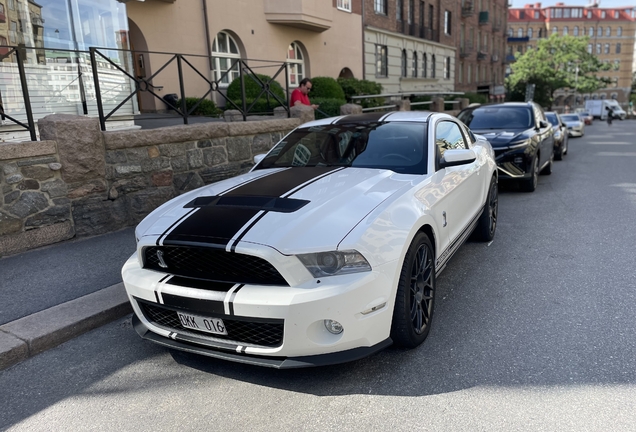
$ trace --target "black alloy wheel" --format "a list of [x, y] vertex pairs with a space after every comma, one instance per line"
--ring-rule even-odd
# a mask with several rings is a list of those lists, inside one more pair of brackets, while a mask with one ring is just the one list
[[532, 161], [531, 170], [531, 178], [524, 180], [521, 184], [521, 189], [526, 192], [534, 192], [538, 184], [539, 170], [539, 155], [538, 153]]
[[434, 308], [435, 286], [435, 273], [433, 248], [428, 236], [421, 232], [416, 235], [407, 252], [400, 277], [394, 310], [391, 334], [393, 341], [400, 346], [413, 348], [421, 344], [426, 338], [429, 332]]
[[498, 204], [498, 187], [496, 177], [492, 176], [490, 185], [484, 208], [474, 232], [474, 236], [477, 240], [486, 242], [490, 241], [494, 238], [497, 224]]

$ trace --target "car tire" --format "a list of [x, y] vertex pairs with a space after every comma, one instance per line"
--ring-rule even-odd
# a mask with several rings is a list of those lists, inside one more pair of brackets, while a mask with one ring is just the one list
[[563, 155], [567, 155], [568, 153], [568, 148], [569, 140], [564, 140], [563, 147]]
[[429, 332], [433, 313], [436, 283], [435, 274], [435, 259], [431, 242], [428, 236], [424, 232], [419, 232], [412, 241], [406, 254], [400, 275], [393, 314], [391, 332], [391, 338], [396, 345], [408, 348], [415, 348], [425, 340]]
[[554, 159], [558, 161], [562, 160], [565, 153], [565, 142], [563, 142], [559, 148], [557, 153], [554, 154]]
[[531, 168], [531, 178], [522, 181], [520, 185], [522, 191], [529, 192], [534, 192], [538, 184], [539, 169], [538, 164], [538, 153], [533, 160]]
[[498, 210], [498, 188], [496, 179], [493, 175], [490, 185], [484, 208], [474, 232], [474, 238], [479, 241], [488, 242], [493, 240], [496, 231]]
[[550, 158], [549, 162], [546, 166], [541, 172], [542, 175], [551, 175], [553, 170], [554, 157], [554, 153], [553, 153]]

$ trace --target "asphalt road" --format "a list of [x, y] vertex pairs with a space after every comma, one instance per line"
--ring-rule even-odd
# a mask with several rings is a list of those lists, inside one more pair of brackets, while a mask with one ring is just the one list
[[305, 370], [278, 371], [225, 362], [167, 350], [138, 339], [127, 318], [91, 332], [0, 373], [0, 430], [174, 430], [265, 431], [396, 430], [475, 431], [482, 430], [573, 431], [634, 431], [636, 423], [636, 284], [634, 276], [636, 235], [636, 121], [615, 121], [611, 128], [599, 122], [588, 128], [585, 137], [570, 140], [570, 154], [561, 162], [556, 162], [553, 175], [541, 177], [537, 191], [528, 195], [508, 186], [501, 189], [498, 233], [493, 244], [467, 243], [439, 278], [434, 325], [427, 341], [416, 350], [406, 351], [392, 348], [352, 364]]

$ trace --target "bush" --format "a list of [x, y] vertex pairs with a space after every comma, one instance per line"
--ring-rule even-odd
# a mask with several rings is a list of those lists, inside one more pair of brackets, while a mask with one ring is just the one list
[[[199, 101], [199, 98], [193, 97], [186, 97], [185, 99], [187, 111], [189, 112], [189, 115], [202, 116], [217, 116], [223, 112], [217, 108], [214, 102], [208, 99], [204, 99], [200, 101], [200, 102], [194, 111], [190, 112], [193, 108]], [[180, 109], [182, 101], [178, 99], [177, 103], [177, 107]]]
[[477, 93], [466, 93], [461, 97], [467, 98], [469, 99], [469, 103], [477, 103], [484, 104], [488, 103], [488, 98], [486, 95]]
[[[430, 97], [432, 96], [415, 96], [410, 99], [411, 103], [418, 102], [430, 102], [432, 98]], [[416, 111], [428, 111], [432, 108], [430, 104], [425, 104], [427, 105], [419, 105], [411, 106], [411, 110]]]
[[316, 77], [311, 79], [312, 85], [312, 89], [310, 93], [310, 98], [324, 98], [344, 100], [345, 98], [345, 94], [342, 88], [334, 78], [328, 77]]
[[[245, 91], [245, 98], [253, 101], [259, 95], [263, 87], [248, 75], [244, 75]], [[238, 100], [242, 100], [240, 77], [231, 82], [227, 89], [227, 98], [234, 101]], [[270, 91], [278, 96], [282, 101], [286, 100], [285, 92], [281, 85], [276, 81], [272, 81], [270, 84]], [[255, 74], [263, 83], [267, 83], [272, 78], [268, 76], [260, 74]], [[266, 100], [268, 94], [264, 93], [259, 99]], [[270, 95], [270, 99], [274, 100]]]
[[[340, 107], [347, 103], [345, 99], [331, 98], [311, 98], [311, 103], [320, 105], [317, 111], [315, 111], [315, 118], [320, 119], [328, 117], [339, 116], [340, 114]], [[324, 114], [320, 112], [324, 112]]]
[[[346, 100], [353, 103], [352, 96], [357, 96], [378, 94], [382, 94], [382, 85], [378, 83], [366, 80], [361, 80], [354, 78], [338, 78], [337, 82], [344, 91]], [[363, 108], [375, 107], [384, 105], [384, 98], [375, 98], [371, 99], [361, 99], [354, 103], [361, 103]]]
[[[269, 105], [266, 98], [260, 98], [248, 112], [250, 114], [263, 114], [272, 113], [275, 107], [282, 106], [277, 100], [270, 96]], [[238, 99], [232, 101], [242, 110], [242, 100]], [[254, 102], [254, 98], [246, 100], [246, 108], [249, 109], [251, 104]], [[227, 103], [225, 108], [228, 110], [233, 109], [237, 109], [229, 103]]]

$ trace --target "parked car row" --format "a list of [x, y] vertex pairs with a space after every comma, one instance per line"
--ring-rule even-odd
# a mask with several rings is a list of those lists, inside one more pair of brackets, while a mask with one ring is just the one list
[[554, 112], [544, 112], [540, 106], [533, 102], [509, 102], [498, 104], [471, 106], [461, 111], [457, 116], [475, 133], [484, 136], [490, 143], [494, 150], [500, 179], [518, 181], [522, 190], [532, 192], [537, 188], [539, 174], [551, 174], [554, 160], [561, 160], [568, 152], [569, 137], [584, 135], [584, 120], [577, 114], [558, 114]]

